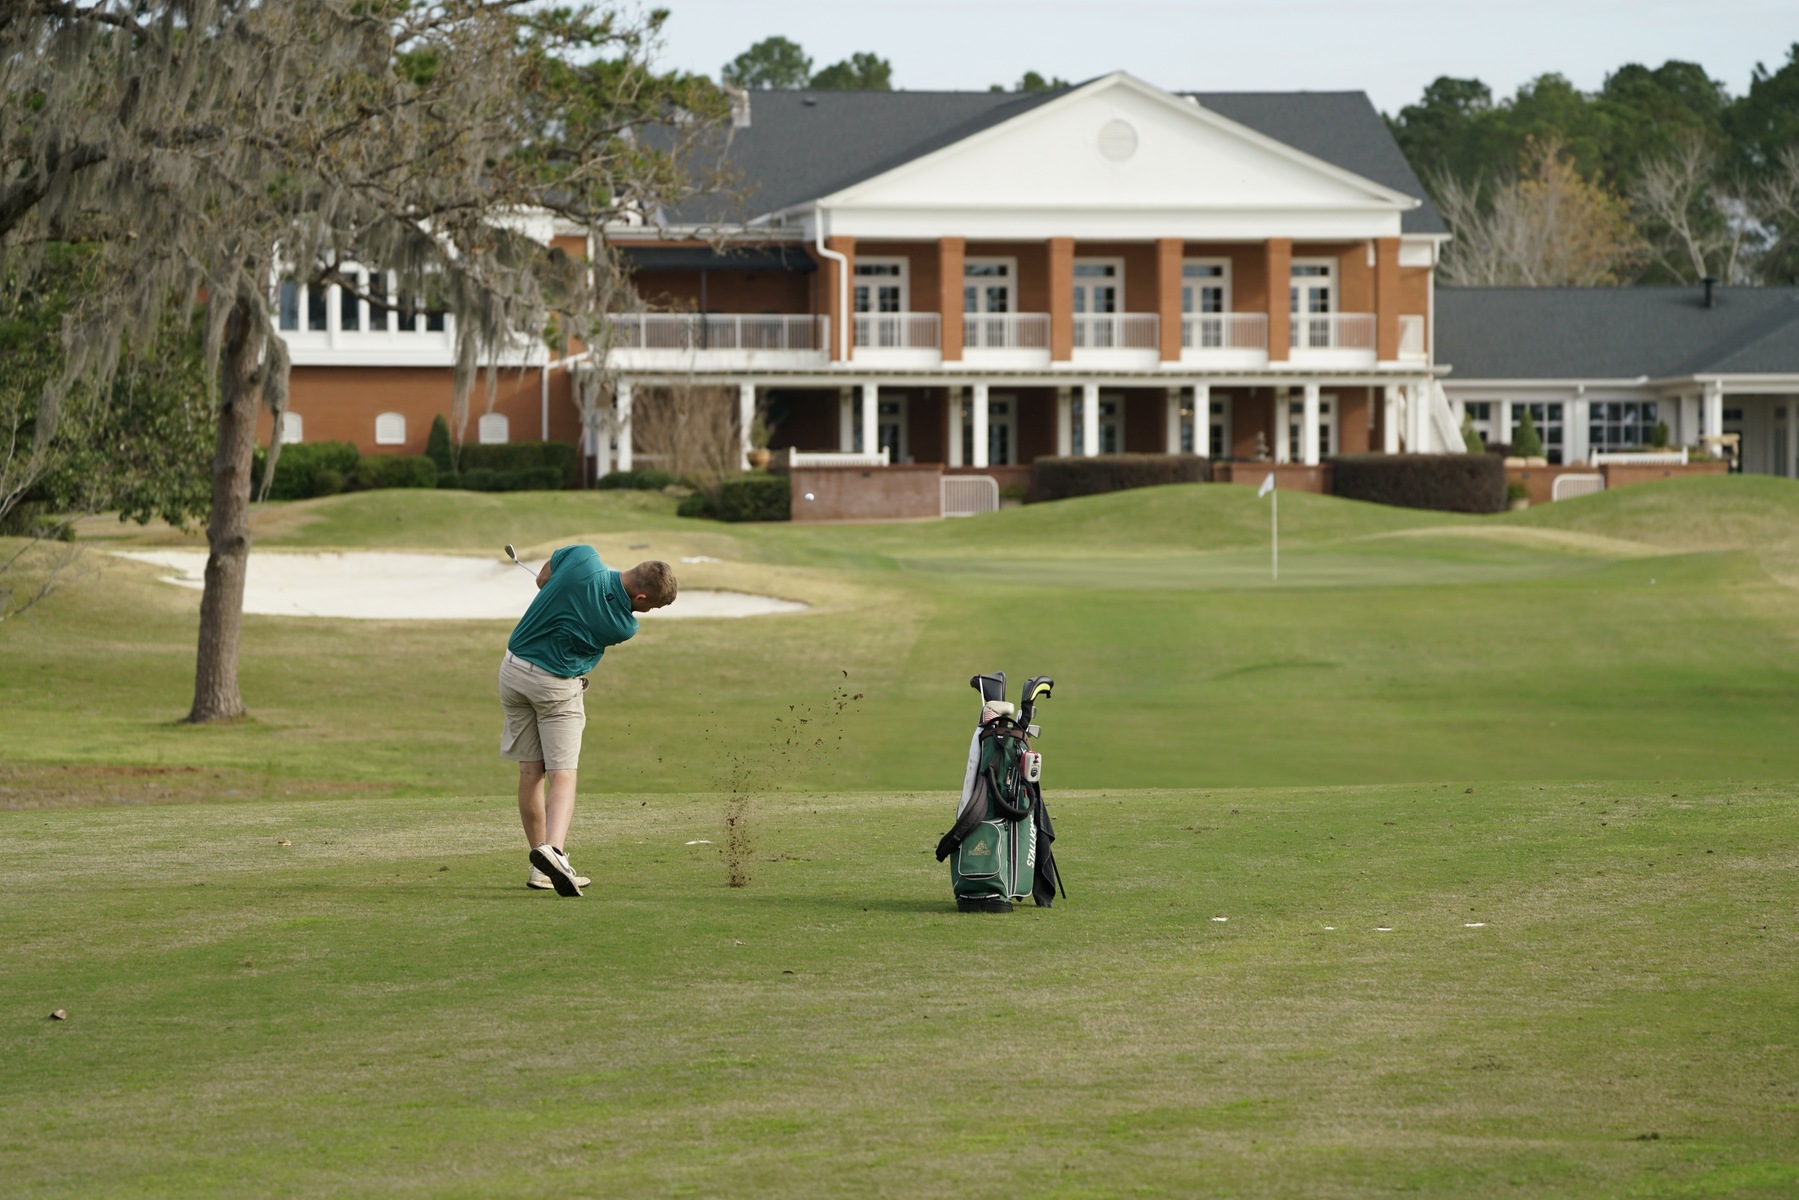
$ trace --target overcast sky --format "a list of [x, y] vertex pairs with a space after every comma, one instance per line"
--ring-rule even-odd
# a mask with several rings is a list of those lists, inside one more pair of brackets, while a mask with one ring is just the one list
[[1655, 66], [1673, 57], [1699, 63], [1734, 95], [1743, 93], [1758, 60], [1774, 70], [1799, 38], [1799, 3], [1790, 0], [1092, 0], [657, 0], [672, 10], [662, 64], [712, 74], [754, 42], [778, 33], [801, 44], [818, 68], [859, 51], [874, 51], [892, 62], [897, 89], [985, 90], [991, 83], [1013, 84], [1027, 69], [1079, 81], [1120, 68], [1171, 90], [1363, 90], [1389, 114], [1415, 99], [1439, 75], [1480, 78], [1501, 98], [1541, 72], [1559, 71], [1584, 90], [1598, 89], [1607, 73], [1630, 61]]

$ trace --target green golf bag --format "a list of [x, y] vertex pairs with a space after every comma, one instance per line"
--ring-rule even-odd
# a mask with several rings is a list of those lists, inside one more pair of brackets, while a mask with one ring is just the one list
[[962, 911], [1007, 911], [1013, 901], [1030, 897], [1040, 906], [1049, 907], [1061, 885], [1051, 846], [1055, 835], [1040, 793], [1041, 758], [1030, 746], [1037, 729], [1030, 723], [1036, 701], [1048, 697], [1054, 682], [1043, 676], [1027, 682], [1022, 711], [1004, 701], [1004, 674], [996, 673], [970, 681], [983, 695], [982, 718], [972, 740], [962, 802], [955, 825], [938, 843], [937, 860], [949, 860], [953, 893]]

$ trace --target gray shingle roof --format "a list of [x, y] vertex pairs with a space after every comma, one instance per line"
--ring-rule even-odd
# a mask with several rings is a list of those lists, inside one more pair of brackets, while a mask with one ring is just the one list
[[1698, 374], [1799, 373], [1799, 287], [1717, 288], [1715, 307], [1705, 308], [1700, 286], [1612, 288], [1439, 288], [1436, 297], [1436, 361], [1453, 367], [1453, 379], [1599, 379], [1680, 377]]
[[[751, 93], [751, 126], [733, 131], [724, 159], [742, 193], [742, 204], [704, 203], [672, 215], [677, 221], [721, 220], [769, 213], [825, 196], [1022, 114], [1064, 92], [1022, 94], [979, 92], [760, 91]], [[1375, 108], [1364, 93], [1199, 93], [1190, 93], [1203, 107], [1334, 165], [1424, 201], [1423, 206], [1403, 215], [1402, 228], [1407, 233], [1439, 233], [1447, 231]]]

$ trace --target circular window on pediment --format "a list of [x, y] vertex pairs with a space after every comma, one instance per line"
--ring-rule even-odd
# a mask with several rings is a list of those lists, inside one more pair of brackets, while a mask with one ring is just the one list
[[1132, 157], [1138, 148], [1138, 133], [1131, 124], [1121, 119], [1113, 119], [1104, 125], [1099, 132], [1097, 144], [1102, 157], [1112, 162], [1123, 162]]

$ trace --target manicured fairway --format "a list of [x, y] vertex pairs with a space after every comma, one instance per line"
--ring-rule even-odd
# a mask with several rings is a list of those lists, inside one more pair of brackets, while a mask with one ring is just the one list
[[528, 892], [505, 800], [317, 801], [0, 815], [0, 898], [9, 935], [0, 950], [0, 1173], [7, 1196], [941, 1196], [1380, 1195], [1790, 1196], [1799, 1186], [1799, 1001], [1794, 990], [1799, 813], [1791, 787], [1472, 786], [1459, 778], [1439, 787], [1063, 794], [1054, 799], [1070, 898], [1053, 910], [964, 917], [949, 910], [943, 871], [924, 851], [948, 820], [943, 795], [758, 796], [751, 886], [725, 888], [719, 799], [679, 796], [605, 803], [582, 818], [580, 863], [599, 879], [582, 901]]
[[[930, 1196], [1799, 1195], [1799, 485], [1720, 478], [1641, 487], [1492, 519], [1409, 512], [1301, 495], [1283, 496], [1281, 583], [1267, 580], [1267, 507], [1246, 487], [1165, 488], [1013, 510], [970, 521], [864, 527], [724, 526], [678, 519], [665, 496], [370, 492], [259, 513], [257, 552], [370, 548], [487, 554], [591, 540], [610, 561], [707, 556], [682, 582], [802, 599], [803, 616], [651, 623], [596, 671], [573, 855], [597, 886], [580, 902], [529, 892], [492, 692], [505, 623], [245, 619], [243, 686], [253, 719], [228, 728], [186, 729], [198, 597], [103, 549], [194, 540], [89, 523], [83, 560], [53, 597], [0, 632], [0, 1196]], [[968, 675], [995, 668], [1057, 677], [1040, 744], [1070, 898], [1051, 911], [961, 917], [928, 850], [948, 823], [972, 711]], [[750, 886], [725, 887], [724, 805], [750, 797]]]

